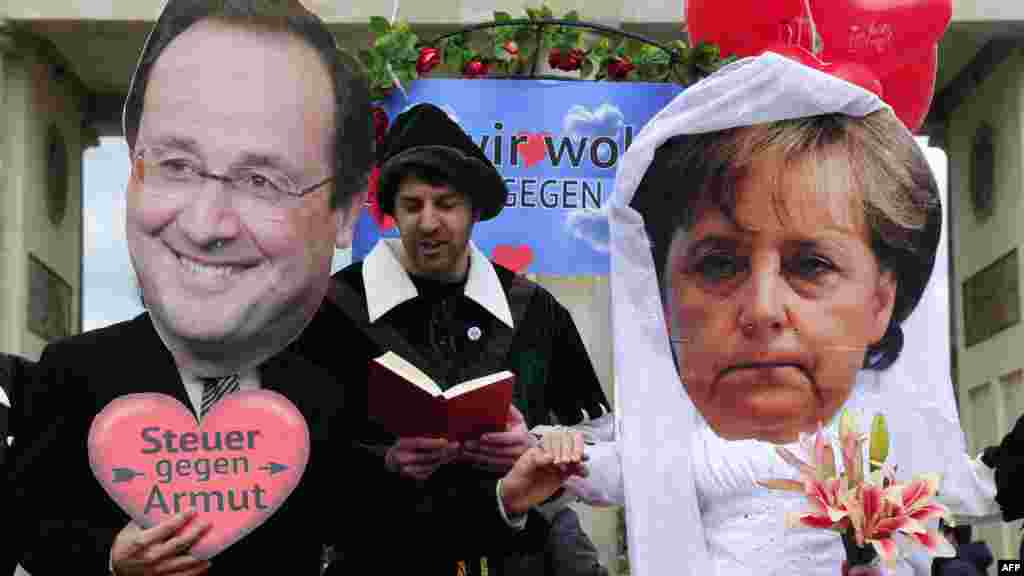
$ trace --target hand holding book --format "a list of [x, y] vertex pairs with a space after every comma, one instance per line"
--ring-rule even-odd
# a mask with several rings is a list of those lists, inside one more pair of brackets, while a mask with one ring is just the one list
[[461, 453], [461, 447], [459, 443], [440, 438], [400, 438], [387, 452], [385, 456], [385, 464], [390, 471], [399, 473], [404, 476], [420, 480], [426, 480], [441, 466], [454, 460]]
[[467, 462], [479, 468], [503, 474], [511, 470], [516, 462], [535, 442], [527, 427], [524, 416], [515, 406], [510, 404], [507, 418], [505, 431], [485, 434], [478, 440], [469, 440], [464, 443], [460, 460]]
[[508, 472], [516, 462], [535, 442], [527, 429], [524, 417], [511, 403], [508, 411], [506, 431], [486, 434], [478, 440], [471, 440], [464, 443], [452, 442], [442, 438], [401, 438], [386, 452], [385, 461], [388, 468], [405, 476], [424, 481], [441, 466], [456, 460], [469, 463], [477, 467], [503, 474]]

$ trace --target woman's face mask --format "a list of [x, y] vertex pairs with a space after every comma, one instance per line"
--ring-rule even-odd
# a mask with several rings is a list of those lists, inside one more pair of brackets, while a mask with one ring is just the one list
[[689, 395], [715, 432], [727, 439], [753, 438], [785, 443], [831, 419], [849, 395], [868, 346], [882, 339], [892, 312], [896, 286], [892, 273], [882, 272], [869, 244], [869, 234], [860, 205], [846, 186], [823, 185], [809, 160], [791, 165], [782, 173], [770, 159], [756, 161], [749, 175], [738, 183], [733, 222], [713, 206], [700, 211], [692, 229], [676, 233], [666, 265], [667, 278], [679, 372]]

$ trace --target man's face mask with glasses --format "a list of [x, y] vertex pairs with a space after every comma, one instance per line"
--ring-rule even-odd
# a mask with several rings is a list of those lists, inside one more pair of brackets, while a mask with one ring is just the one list
[[140, 150], [135, 154], [134, 165], [138, 179], [146, 186], [167, 195], [186, 195], [194, 193], [207, 180], [213, 180], [225, 184], [227, 188], [247, 200], [271, 206], [285, 205], [332, 182], [335, 176], [329, 176], [311, 185], [301, 186], [284, 171], [269, 165], [240, 166], [223, 175], [207, 171], [199, 160], [184, 153], [155, 147]]
[[335, 105], [332, 81], [318, 54], [299, 38], [215, 21], [196, 23], [166, 48], [151, 70], [132, 158], [133, 167], [127, 190], [126, 234], [132, 262], [148, 311], [164, 336], [174, 338], [174, 349], [205, 350], [208, 343], [232, 347], [247, 357], [258, 357], [262, 348], [271, 353], [298, 334], [322, 302], [336, 242], [350, 213], [344, 208], [332, 208], [331, 198], [336, 160], [333, 150]]

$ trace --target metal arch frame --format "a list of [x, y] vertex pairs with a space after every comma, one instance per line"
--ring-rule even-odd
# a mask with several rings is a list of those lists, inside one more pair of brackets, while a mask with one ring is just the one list
[[[504, 78], [517, 78], [542, 79], [549, 76], [537, 74], [537, 68], [541, 52], [540, 47], [541, 35], [544, 29], [552, 27], [569, 27], [580, 28], [605, 35], [622, 37], [638, 41], [657, 48], [668, 54], [670, 68], [681, 61], [678, 52], [670, 47], [639, 34], [625, 31], [609, 26], [577, 20], [553, 19], [536, 19], [521, 18], [499, 21], [492, 21], [465, 26], [458, 30], [440, 35], [425, 44], [425, 46], [436, 47], [442, 42], [450, 38], [478, 31], [504, 27], [522, 27], [535, 29], [537, 35], [536, 40], [538, 48], [533, 55], [529, 74], [504, 76]], [[563, 77], [556, 77], [561, 80], [567, 80]]]

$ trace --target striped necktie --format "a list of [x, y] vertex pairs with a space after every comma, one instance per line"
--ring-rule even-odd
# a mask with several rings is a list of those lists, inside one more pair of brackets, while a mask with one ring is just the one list
[[220, 378], [201, 378], [203, 385], [203, 395], [201, 405], [201, 417], [205, 417], [206, 413], [223, 397], [234, 392], [238, 391], [240, 387], [238, 375], [231, 375]]

